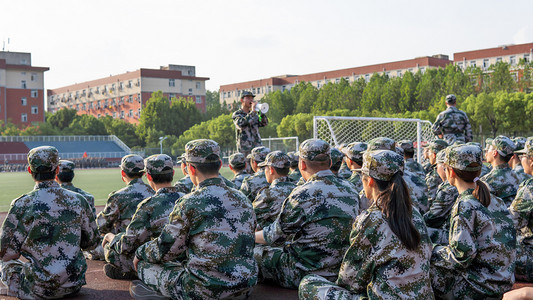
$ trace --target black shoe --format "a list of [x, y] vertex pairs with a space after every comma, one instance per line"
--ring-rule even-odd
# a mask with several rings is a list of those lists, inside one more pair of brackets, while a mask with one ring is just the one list
[[108, 263], [108, 264], [104, 265], [104, 271], [105, 275], [109, 277], [109, 278], [123, 280], [130, 280], [137, 279], [137, 274], [133, 272], [123, 272], [118, 268]]
[[169, 299], [171, 298], [166, 297], [155, 291], [141, 281], [139, 280], [135, 280], [131, 282], [130, 287], [130, 295], [135, 299], [146, 299], [148, 300], [153, 299], [160, 300], [158, 299], [164, 300]]

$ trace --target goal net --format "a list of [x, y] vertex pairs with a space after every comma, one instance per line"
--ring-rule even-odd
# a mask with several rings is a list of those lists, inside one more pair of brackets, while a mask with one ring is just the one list
[[421, 148], [428, 142], [434, 140], [434, 135], [431, 130], [431, 122], [417, 119], [383, 118], [353, 117], [321, 116], [314, 116], [314, 138], [318, 138], [324, 140], [337, 147], [343, 143], [347, 144], [353, 142], [367, 142], [374, 138], [381, 137], [386, 137], [391, 138], [397, 141], [404, 140], [409, 140], [413, 141], [416, 148], [417, 157], [420, 162], [421, 154]]
[[269, 148], [271, 151], [275, 151], [279, 150], [284, 152], [286, 153], [292, 151], [298, 151], [299, 144], [299, 140], [298, 137], [282, 137], [278, 138], [262, 138], [262, 145]]

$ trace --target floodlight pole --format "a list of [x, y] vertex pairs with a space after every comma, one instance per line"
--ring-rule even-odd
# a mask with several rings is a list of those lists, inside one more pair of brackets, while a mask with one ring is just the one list
[[162, 143], [164, 140], [168, 138], [169, 137], [159, 137], [160, 143], [159, 141], [160, 145], [160, 154], [163, 154], [163, 150]]

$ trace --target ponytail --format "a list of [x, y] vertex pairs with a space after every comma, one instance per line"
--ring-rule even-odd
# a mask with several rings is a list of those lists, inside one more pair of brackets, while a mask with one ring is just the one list
[[[460, 170], [453, 168], [455, 174], [462, 180], [469, 183], [475, 183], [476, 187], [472, 195], [477, 199], [478, 199], [483, 206], [488, 207], [491, 201], [490, 191], [486, 184], [477, 177], [481, 174], [481, 169], [476, 171], [468, 171]], [[479, 164], [477, 163], [473, 163], [467, 166], [470, 168], [479, 166]]]
[[397, 172], [390, 181], [383, 181], [374, 179], [377, 183], [378, 188], [380, 192], [376, 203], [387, 219], [389, 226], [395, 235], [399, 238], [401, 242], [407, 249], [412, 250], [417, 249], [421, 241], [421, 237], [419, 232], [414, 225], [412, 219], [412, 204], [407, 186], [402, 177], [401, 172]]

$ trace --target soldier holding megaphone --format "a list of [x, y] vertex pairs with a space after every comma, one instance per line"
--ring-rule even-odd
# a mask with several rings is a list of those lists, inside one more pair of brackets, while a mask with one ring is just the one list
[[241, 109], [234, 112], [232, 118], [236, 128], [236, 143], [238, 152], [248, 155], [253, 148], [262, 145], [259, 132], [259, 128], [268, 125], [268, 119], [265, 114], [268, 110], [268, 104], [264, 103], [260, 104], [254, 101], [255, 95], [248, 91], [244, 91], [241, 95], [240, 102], [241, 100]]

